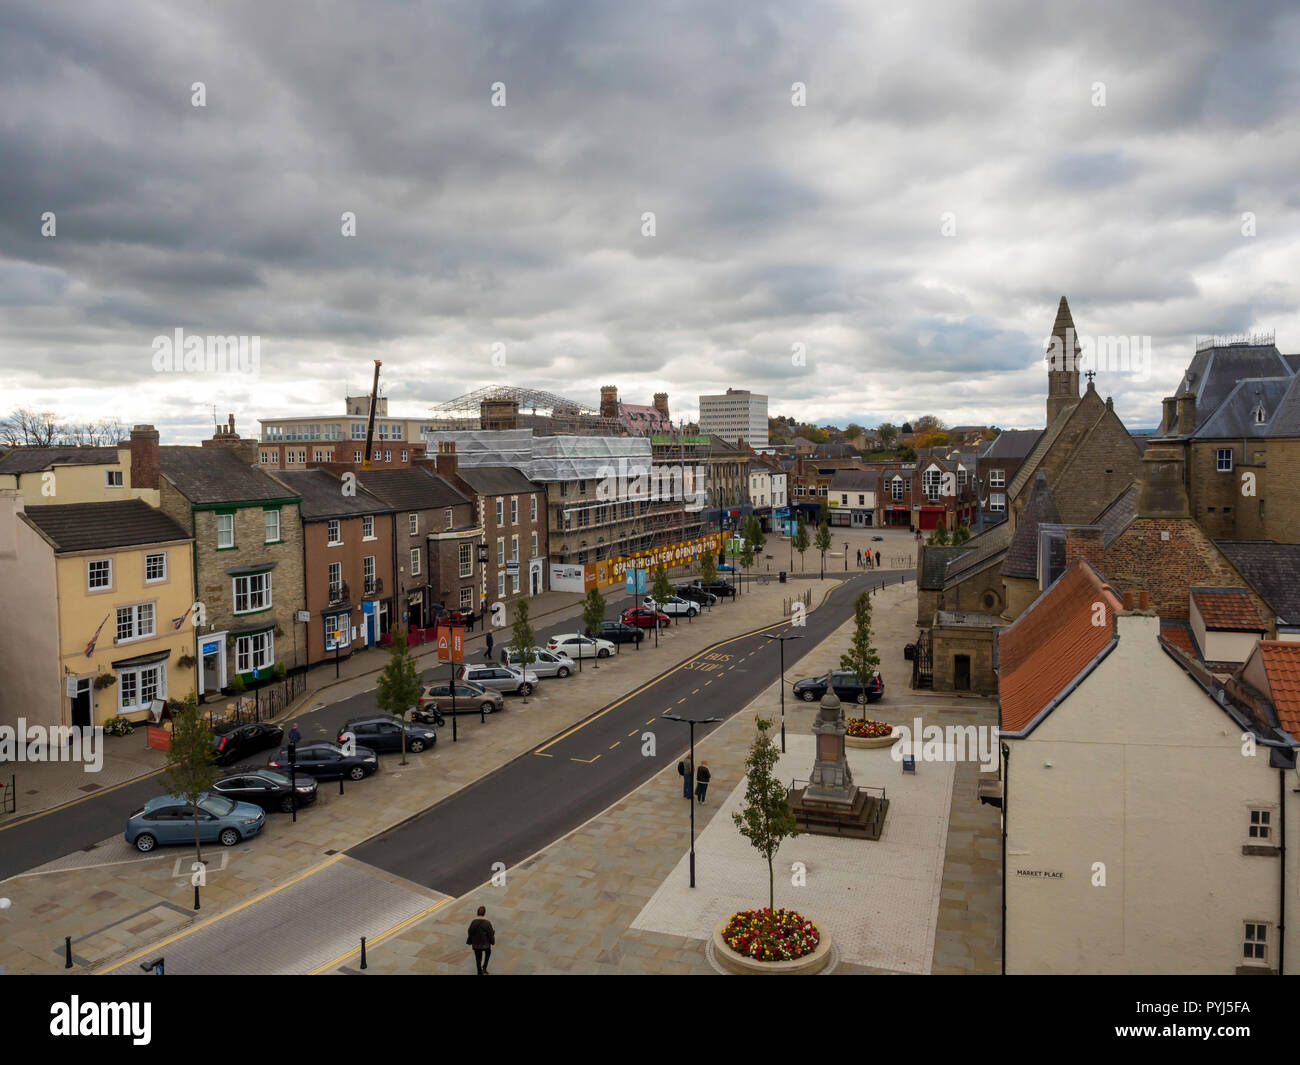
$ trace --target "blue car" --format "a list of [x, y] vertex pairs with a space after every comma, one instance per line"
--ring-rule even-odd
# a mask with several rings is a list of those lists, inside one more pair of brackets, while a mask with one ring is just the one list
[[[174, 796], [162, 796], [150, 800], [128, 818], [125, 834], [126, 841], [143, 853], [151, 852], [158, 845], [194, 843], [195, 837], [195, 809], [182, 798]], [[221, 795], [203, 792], [198, 801], [198, 836], [201, 842], [218, 842], [227, 848], [257, 834], [265, 825], [266, 813], [258, 806], [233, 800]]]

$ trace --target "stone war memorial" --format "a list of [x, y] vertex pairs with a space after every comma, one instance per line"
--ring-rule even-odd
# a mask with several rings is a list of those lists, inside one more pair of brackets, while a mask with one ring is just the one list
[[816, 754], [810, 779], [806, 787], [792, 789], [788, 794], [789, 805], [800, 831], [814, 834], [879, 840], [889, 805], [884, 788], [860, 787], [855, 784], [847, 761], [845, 741], [847, 726], [841, 702], [829, 687], [821, 701], [818, 715], [813, 725]]

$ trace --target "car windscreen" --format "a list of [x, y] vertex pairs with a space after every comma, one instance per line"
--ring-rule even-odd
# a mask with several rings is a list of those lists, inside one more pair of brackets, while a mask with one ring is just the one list
[[229, 798], [218, 796], [208, 796], [198, 804], [201, 809], [215, 816], [222, 817], [229, 815], [235, 808], [235, 802]]

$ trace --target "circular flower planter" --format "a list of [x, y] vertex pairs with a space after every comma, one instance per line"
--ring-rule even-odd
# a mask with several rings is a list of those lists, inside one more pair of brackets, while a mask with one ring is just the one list
[[723, 934], [733, 919], [729, 916], [714, 927], [713, 934], [713, 951], [717, 962], [730, 973], [744, 975], [810, 975], [820, 972], [832, 958], [832, 937], [824, 929], [818, 929], [819, 944], [811, 953], [796, 959], [787, 961], [761, 961], [738, 953], [727, 944]]
[[[845, 743], [847, 747], [858, 748], [881, 748], [890, 746], [900, 738], [902, 733], [886, 723], [868, 719], [865, 723], [867, 732], [873, 734], [865, 735], [853, 735], [851, 730], [845, 737]], [[850, 719], [849, 724], [850, 729], [863, 724], [862, 719]]]

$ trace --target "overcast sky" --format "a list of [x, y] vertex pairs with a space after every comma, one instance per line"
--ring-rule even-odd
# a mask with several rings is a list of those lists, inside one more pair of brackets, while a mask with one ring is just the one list
[[[19, 406], [158, 425], [166, 442], [197, 441], [230, 411], [247, 433], [261, 416], [341, 412], [345, 384], [363, 390], [379, 357], [391, 413], [419, 417], [431, 405], [492, 382], [546, 389], [595, 405], [603, 383], [637, 404], [667, 390], [673, 417], [695, 417], [699, 394], [743, 386], [769, 394], [771, 414], [867, 426], [932, 411], [953, 424], [1042, 425], [1046, 377], [1041, 350], [1063, 293], [1082, 334], [1151, 337], [1152, 365], [1104, 368], [1096, 382], [1131, 428], [1154, 425], [1200, 334], [1274, 329], [1282, 351], [1300, 351], [1300, 15], [1295, 3], [764, 3], [748, 0], [678, 3], [180, 3], [0, 1], [0, 416]], [[261, 337], [257, 375], [156, 373], [153, 338], [176, 331]], [[343, 212], [355, 212], [356, 236], [342, 236]], [[56, 236], [42, 236], [44, 213], [55, 213]], [[193, 83], [203, 82], [207, 106], [193, 106]], [[493, 83], [505, 85], [505, 107], [493, 107]], [[806, 106], [794, 106], [793, 83], [806, 85]]]

